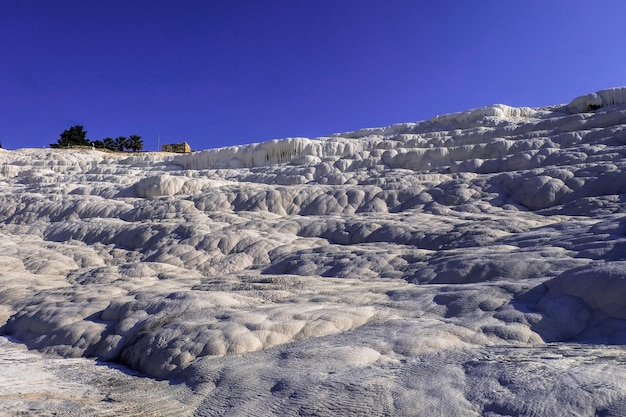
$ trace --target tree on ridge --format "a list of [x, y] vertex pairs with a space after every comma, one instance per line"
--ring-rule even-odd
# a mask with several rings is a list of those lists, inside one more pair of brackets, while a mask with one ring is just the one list
[[87, 132], [82, 125], [76, 125], [64, 130], [57, 142], [49, 145], [52, 148], [68, 148], [78, 146], [88, 146], [100, 149], [104, 148], [109, 150], [122, 152], [128, 149], [135, 152], [143, 150], [143, 141], [139, 135], [131, 135], [128, 139], [124, 136], [119, 136], [115, 139], [108, 137], [101, 140], [90, 141], [86, 136]]
[[111, 150], [115, 150], [116, 148], [115, 142], [112, 138], [108, 137], [107, 137], [102, 140], [105, 149]]
[[143, 150], [143, 141], [139, 135], [131, 135], [128, 140], [128, 148], [135, 152], [142, 150]]
[[48, 145], [52, 148], [57, 148], [77, 146], [90, 146], [91, 142], [86, 138], [87, 133], [82, 125], [73, 126], [61, 133], [60, 137], [56, 143]]
[[128, 146], [128, 140], [126, 137], [122, 136], [118, 136], [115, 140], [115, 150], [118, 151], [123, 152]]

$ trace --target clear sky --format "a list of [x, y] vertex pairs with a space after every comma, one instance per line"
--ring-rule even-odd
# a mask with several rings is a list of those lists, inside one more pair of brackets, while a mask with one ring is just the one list
[[315, 137], [332, 133], [427, 119], [433, 116], [498, 103], [520, 106], [537, 106], [565, 103], [579, 95], [626, 84], [626, 0], [457, 0], [19, 0], [0, 0], [0, 142], [4, 148], [41, 147], [56, 142], [63, 130], [77, 124], [84, 125], [90, 140], [135, 134], [143, 136], [146, 150], [157, 150], [157, 134], [161, 131], [161, 144], [186, 140], [196, 150], [296, 136]]

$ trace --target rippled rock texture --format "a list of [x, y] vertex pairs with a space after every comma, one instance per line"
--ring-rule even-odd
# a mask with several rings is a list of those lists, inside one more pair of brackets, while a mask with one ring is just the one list
[[[612, 89], [577, 98], [568, 105], [534, 109], [497, 105], [410, 123], [313, 139], [295, 138], [180, 155], [155, 153], [119, 154], [88, 150], [26, 149], [0, 152], [0, 331], [36, 350], [67, 358], [92, 357], [192, 388], [177, 414], [182, 415], [509, 415], [625, 415], [626, 353], [620, 346], [626, 342], [626, 90]], [[159, 396], [177, 396], [181, 388], [159, 391]]]

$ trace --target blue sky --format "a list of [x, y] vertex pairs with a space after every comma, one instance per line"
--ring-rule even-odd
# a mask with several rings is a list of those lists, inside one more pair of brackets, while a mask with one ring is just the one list
[[332, 133], [426, 119], [435, 115], [498, 103], [520, 106], [538, 106], [570, 102], [575, 96], [626, 84], [626, 3], [622, 0], [537, 0], [515, 1], [489, 0], [141, 0], [0, 0], [0, 142], [4, 148], [42, 147], [55, 142], [63, 130], [77, 124], [84, 125], [91, 140], [134, 134], [142, 135], [146, 150], [157, 150], [157, 134], [161, 131], [161, 143], [186, 140], [196, 150], [296, 136], [315, 137]]

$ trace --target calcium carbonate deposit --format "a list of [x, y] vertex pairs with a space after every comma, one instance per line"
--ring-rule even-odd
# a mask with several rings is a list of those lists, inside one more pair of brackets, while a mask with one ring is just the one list
[[293, 138], [181, 155], [162, 153], [109, 153], [85, 149], [25, 149], [0, 152], [0, 334], [0, 413], [7, 415], [344, 416], [626, 416], [626, 196], [626, 87], [580, 96], [567, 105], [530, 109], [497, 105], [406, 123], [317, 138]]

